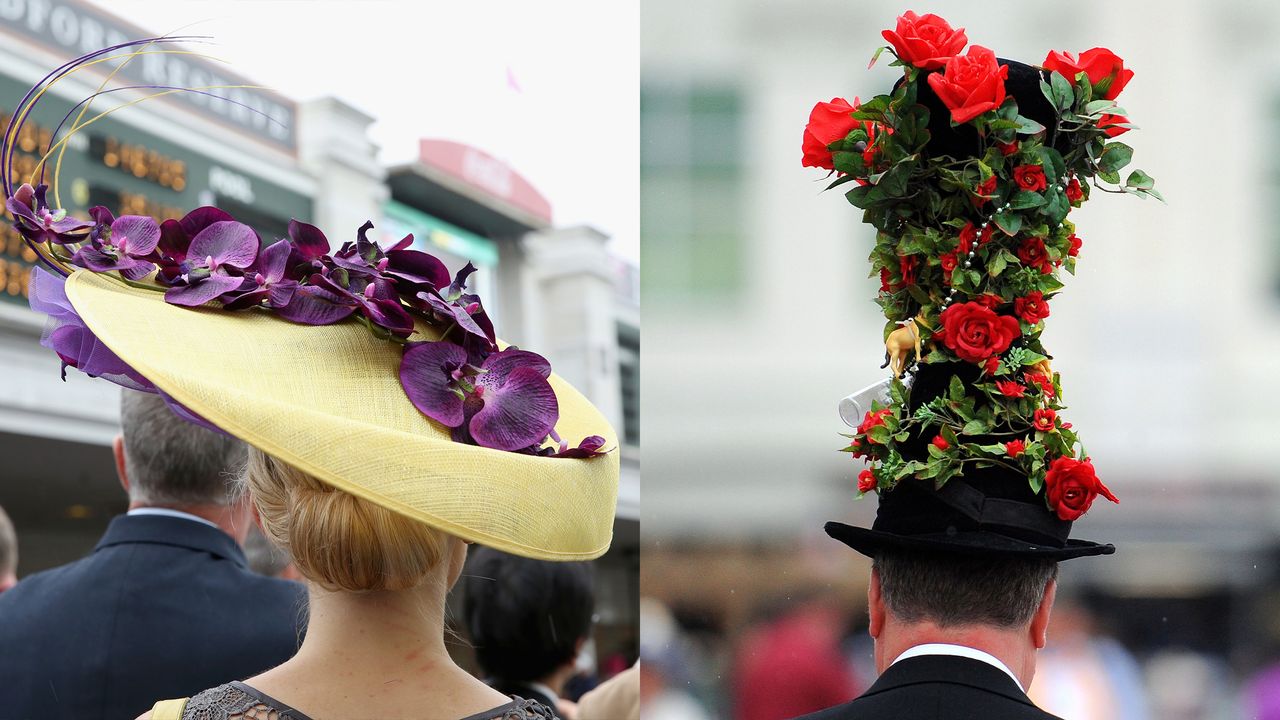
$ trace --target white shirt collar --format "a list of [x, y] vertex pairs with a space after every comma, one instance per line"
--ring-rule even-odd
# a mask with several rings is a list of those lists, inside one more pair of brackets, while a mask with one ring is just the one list
[[220, 530], [216, 524], [208, 520], [189, 513], [167, 508], [151, 507], [144, 507], [128, 510], [127, 515], [132, 516], [145, 515], [173, 517], [195, 521]]
[[1001, 660], [990, 654], [977, 649], [959, 645], [940, 643], [927, 643], [910, 648], [898, 656], [890, 665], [895, 664], [903, 660], [915, 657], [929, 655], [942, 655], [964, 657], [980, 661], [996, 667], [1013, 679], [1017, 686], [1025, 692], [1020, 682], [1011, 670]]
[[529, 681], [524, 684], [541, 693], [552, 700], [552, 709], [558, 711], [554, 706], [558, 704], [559, 696], [550, 687], [542, 683]]

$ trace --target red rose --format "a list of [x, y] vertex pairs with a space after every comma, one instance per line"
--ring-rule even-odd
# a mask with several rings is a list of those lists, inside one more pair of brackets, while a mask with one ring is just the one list
[[976, 302], [967, 302], [950, 306], [940, 314], [940, 327], [935, 337], [941, 336], [944, 345], [963, 360], [975, 363], [982, 363], [988, 359], [1003, 353], [1020, 333], [1020, 326], [1014, 317], [998, 315], [990, 309]]
[[1095, 93], [1103, 99], [1114, 100], [1120, 93], [1134, 75], [1133, 71], [1124, 68], [1123, 60], [1106, 48], [1094, 48], [1081, 54], [1077, 59], [1074, 54], [1060, 51], [1050, 51], [1043, 64], [1045, 70], [1058, 71], [1073, 83], [1078, 72], [1085, 72], [1095, 88]]
[[1038, 409], [1034, 412], [1033, 419], [1033, 426], [1038, 430], [1045, 432], [1050, 432], [1056, 427], [1056, 412], [1051, 409], [1045, 408], [1043, 409]]
[[1082, 240], [1073, 234], [1069, 237], [1070, 247], [1068, 253], [1069, 256], [1074, 257], [1078, 256], [1079, 251], [1082, 246]]
[[972, 222], [968, 222], [961, 230], [958, 237], [958, 244], [956, 252], [960, 254], [967, 254], [972, 248], [973, 244], [977, 237], [977, 232], [975, 227]]
[[997, 389], [1005, 396], [1013, 398], [1020, 398], [1024, 397], [1026, 388], [1017, 382], [1005, 380], [1000, 380], [996, 382]]
[[951, 281], [951, 274], [958, 265], [958, 259], [956, 253], [949, 253], [941, 255], [940, 260], [941, 268], [943, 272], [943, 277], [944, 283], [949, 285]]
[[1078, 178], [1072, 177], [1065, 190], [1065, 195], [1068, 200], [1073, 206], [1078, 207], [1083, 199], [1084, 195], [1083, 190]]
[[[857, 433], [863, 436], [873, 428], [885, 425], [885, 417], [890, 414], [891, 408], [884, 408], [876, 411], [868, 411], [864, 417], [864, 421], [858, 426]], [[875, 441], [868, 438], [869, 442], [875, 443]]]
[[873, 473], [870, 469], [863, 469], [858, 476], [858, 489], [860, 493], [865, 493], [874, 491], [877, 487], [877, 481]]
[[892, 45], [899, 59], [924, 70], [934, 70], [942, 67], [946, 61], [960, 52], [968, 42], [963, 28], [954, 29], [943, 19], [933, 14], [918, 16], [913, 11], [908, 11], [897, 19], [896, 30], [883, 30], [882, 37]]
[[880, 292], [892, 292], [892, 286], [890, 282], [890, 272], [887, 267], [880, 270], [881, 287]]
[[828, 102], [819, 102], [813, 108], [804, 132], [802, 147], [803, 154], [802, 165], [806, 167], [816, 167], [830, 170], [834, 169], [832, 154], [827, 145], [843, 138], [861, 123], [851, 117], [851, 113], [856, 109], [858, 100], [852, 105], [842, 98], [837, 97]]
[[1006, 95], [1005, 84], [1008, 68], [999, 64], [995, 55], [990, 49], [974, 45], [964, 57], [958, 55], [947, 59], [945, 69], [940, 73], [932, 73], [927, 76], [930, 87], [951, 113], [952, 123], [966, 123], [981, 114], [997, 108], [1004, 102]]
[[1037, 290], [1029, 293], [1025, 296], [1014, 300], [1014, 313], [1030, 325], [1034, 325], [1050, 315], [1049, 306], [1043, 297], [1043, 293]]
[[1022, 454], [1025, 450], [1025, 443], [1021, 440], [1013, 440], [1005, 443], [1005, 450], [1007, 455], [1012, 458], [1015, 458]]
[[1019, 151], [1021, 144], [1015, 141], [1007, 143], [997, 142], [997, 146], [1003, 156], [1009, 156]]
[[937, 447], [941, 451], [945, 451], [949, 449], [950, 445], [942, 435], [937, 435], [931, 442], [933, 446]]
[[974, 300], [976, 302], [990, 309], [995, 310], [999, 305], [1003, 303], [1003, 299], [998, 295], [990, 293], [985, 293]]
[[1060, 519], [1066, 521], [1074, 521], [1087, 512], [1095, 498], [1100, 495], [1114, 503], [1120, 502], [1099, 479], [1089, 459], [1081, 461], [1067, 457], [1060, 457], [1053, 460], [1045, 477], [1045, 487], [1046, 499], [1050, 508], [1054, 510]]
[[1113, 138], [1124, 133], [1128, 132], [1129, 128], [1116, 124], [1119, 123], [1129, 124], [1128, 117], [1110, 114], [1103, 114], [1100, 118], [1098, 124], [1099, 128], [1104, 130], [1106, 135]]
[[975, 188], [976, 195], [981, 196], [972, 199], [975, 207], [979, 207], [987, 202], [991, 200], [997, 189], [997, 179], [995, 175], [992, 176], [978, 184]]
[[1048, 256], [1043, 239], [1038, 237], [1025, 239], [1017, 251], [1017, 255], [1020, 261], [1025, 265], [1038, 268], [1042, 274], [1048, 274], [1052, 272], [1052, 264]]
[[905, 256], [900, 256], [900, 272], [904, 287], [916, 284], [918, 277], [919, 258], [914, 255], [909, 255]]
[[[1052, 381], [1047, 375], [1040, 373], [1024, 373], [1024, 378], [1028, 385], [1039, 387], [1040, 389], [1047, 398], [1052, 398], [1055, 393], [1054, 387]], [[1062, 426], [1067, 427], [1068, 423]]]
[[1022, 165], [1014, 168], [1014, 179], [1015, 183], [1021, 190], [1035, 192], [1043, 191], [1047, 186], [1047, 182], [1042, 166], [1036, 165]]

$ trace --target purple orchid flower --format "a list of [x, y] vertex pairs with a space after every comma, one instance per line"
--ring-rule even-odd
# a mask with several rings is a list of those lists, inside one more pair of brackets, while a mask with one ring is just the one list
[[551, 434], [552, 440], [558, 443], [558, 449], [546, 448], [535, 446], [530, 449], [531, 453], [547, 457], [581, 459], [595, 457], [607, 453], [603, 448], [606, 442], [603, 437], [596, 435], [589, 436], [583, 439], [577, 447], [569, 447], [567, 443], [559, 438], [553, 430]]
[[149, 274], [155, 267], [151, 260], [161, 237], [160, 226], [151, 217], [131, 215], [115, 219], [106, 207], [99, 206], [89, 210], [96, 223], [89, 234], [89, 246], [79, 248], [72, 258], [73, 263], [96, 272], [118, 271], [129, 280], [137, 280]]
[[90, 227], [89, 223], [68, 216], [65, 209], [51, 210], [46, 201], [47, 185], [41, 184], [34, 188], [24, 183], [6, 202], [6, 207], [16, 220], [16, 226], [20, 233], [31, 242], [65, 244], [82, 241]]
[[66, 367], [74, 367], [92, 377], [102, 377], [130, 389], [154, 392], [155, 387], [122, 360], [95, 336], [80, 317], [65, 294], [65, 278], [48, 272], [37, 266], [33, 268], [29, 288], [29, 301], [31, 309], [49, 316], [49, 324], [41, 340], [41, 345], [54, 351], [62, 360], [62, 379], [66, 380]]
[[272, 308], [281, 308], [289, 305], [295, 294], [299, 284], [297, 280], [285, 277], [288, 262], [293, 251], [290, 241], [280, 240], [259, 252], [256, 261], [245, 275], [241, 285], [226, 298], [224, 305], [228, 310], [238, 310], [263, 304]]
[[408, 337], [415, 329], [414, 320], [402, 304], [392, 282], [384, 278], [368, 278], [361, 276], [347, 276], [349, 286], [345, 287], [337, 281], [338, 272], [329, 275], [315, 274], [310, 279], [311, 286], [326, 291], [333, 296], [338, 296], [340, 304], [351, 305], [358, 310], [373, 324], [386, 330], [399, 337]]
[[402, 286], [402, 295], [411, 296], [418, 291], [433, 290], [444, 287], [449, 283], [449, 273], [444, 263], [434, 256], [421, 251], [408, 249], [414, 240], [412, 233], [407, 235], [385, 251], [375, 242], [368, 239], [367, 233], [375, 226], [367, 221], [357, 232], [356, 243], [346, 243], [332, 258], [333, 264], [356, 276], [375, 277], [379, 276], [392, 279]]
[[541, 443], [554, 428], [558, 415], [558, 402], [549, 381], [550, 365], [542, 356], [512, 347], [490, 354], [479, 367], [468, 362], [467, 351], [457, 344], [445, 341], [411, 343], [406, 349], [400, 367], [401, 382], [411, 402], [425, 415], [455, 430], [455, 439], [466, 438], [481, 446], [506, 451], [517, 451]]
[[323, 232], [313, 225], [291, 218], [287, 233], [292, 246], [285, 270], [285, 277], [296, 280], [301, 280], [323, 267], [323, 263], [330, 251], [330, 244]]
[[255, 263], [259, 247], [258, 235], [246, 225], [232, 220], [214, 222], [198, 232], [191, 241], [180, 267], [185, 271], [174, 282], [175, 286], [166, 291], [165, 298], [168, 303], [185, 306], [199, 306], [239, 288], [243, 282], [243, 271]]
[[214, 222], [233, 221], [233, 217], [224, 211], [211, 206], [203, 206], [190, 212], [180, 220], [168, 219], [161, 224], [161, 237], [158, 247], [160, 269], [156, 279], [166, 285], [185, 284], [184, 277], [188, 271], [186, 263], [189, 248], [193, 238]]
[[442, 291], [430, 290], [417, 293], [415, 307], [434, 313], [436, 319], [446, 323], [455, 323], [467, 333], [483, 340], [489, 348], [496, 347], [496, 335], [491, 321], [483, 309], [478, 296], [465, 293], [466, 279], [477, 270], [469, 261], [455, 276], [451, 284]]

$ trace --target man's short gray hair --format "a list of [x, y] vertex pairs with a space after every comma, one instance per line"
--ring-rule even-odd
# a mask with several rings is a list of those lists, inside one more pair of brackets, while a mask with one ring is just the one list
[[0, 577], [16, 572], [18, 560], [18, 546], [15, 528], [5, 511], [0, 507]]
[[230, 505], [241, 496], [240, 485], [234, 480], [246, 462], [246, 446], [240, 441], [180, 419], [158, 395], [125, 390], [122, 394], [121, 415], [125, 468], [130, 484], [130, 501], [157, 505]]
[[1011, 556], [975, 556], [947, 553], [885, 551], [877, 554], [873, 561], [873, 568], [879, 575], [883, 601], [893, 615], [900, 620], [910, 623], [929, 621], [943, 627], [986, 625], [1007, 629], [1023, 627], [1030, 623], [1041, 603], [1048, 583], [1057, 577], [1058, 564], [1052, 560]]

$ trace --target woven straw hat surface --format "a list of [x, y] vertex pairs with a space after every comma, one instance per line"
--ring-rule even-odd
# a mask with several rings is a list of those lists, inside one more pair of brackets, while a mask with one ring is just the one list
[[[118, 356], [174, 399], [229, 433], [335, 487], [462, 538], [517, 555], [550, 560], [582, 560], [600, 556], [609, 548], [618, 488], [619, 452], [590, 459], [558, 459], [516, 454], [453, 442], [448, 429], [424, 417], [409, 401], [399, 382], [400, 346], [374, 337], [365, 326], [352, 322], [317, 327], [296, 324], [263, 313], [181, 308], [164, 302], [162, 293], [135, 288], [82, 270], [67, 278], [66, 294], [88, 327]], [[559, 401], [557, 432], [572, 445], [588, 435], [603, 435], [608, 449], [619, 445], [609, 421], [580, 393], [556, 374], [550, 380]], [[412, 340], [435, 340], [439, 331], [421, 324]]]

